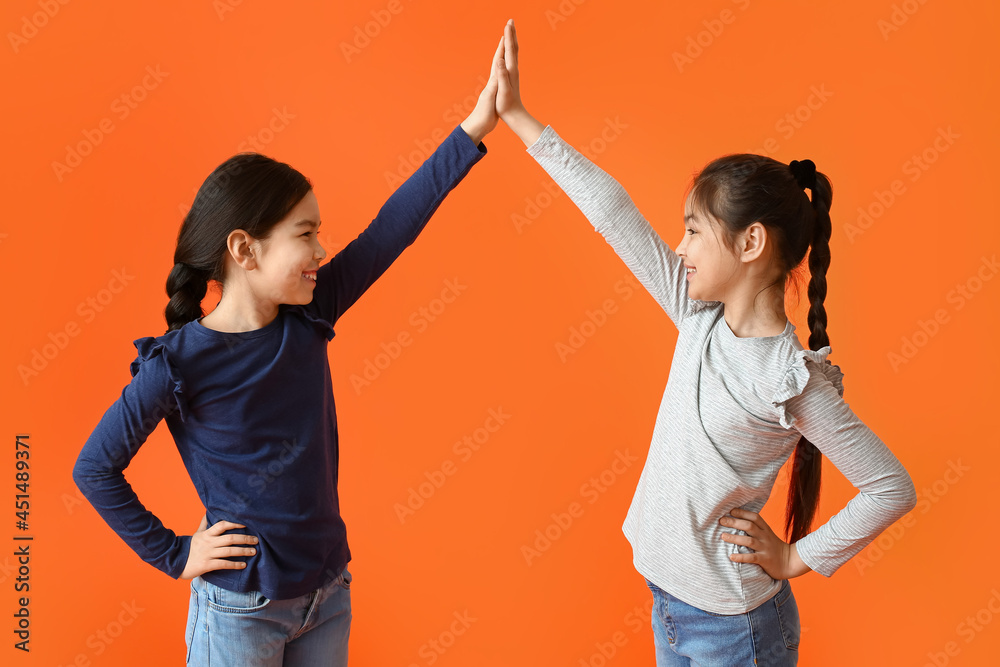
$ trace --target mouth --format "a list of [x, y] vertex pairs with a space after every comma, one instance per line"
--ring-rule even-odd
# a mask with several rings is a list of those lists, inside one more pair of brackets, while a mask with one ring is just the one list
[[317, 277], [317, 270], [312, 270], [310, 271], [304, 272], [300, 275], [303, 279], [315, 284]]
[[685, 265], [686, 271], [686, 278], [690, 278], [695, 272], [696, 274], [696, 268]]

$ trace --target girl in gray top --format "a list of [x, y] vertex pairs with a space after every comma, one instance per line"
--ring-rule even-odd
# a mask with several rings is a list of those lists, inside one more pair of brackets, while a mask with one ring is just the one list
[[[516, 34], [511, 20], [505, 28], [504, 55], [494, 66], [498, 74], [497, 113], [528, 147], [527, 151], [571, 198], [678, 327], [678, 339], [648, 456], [622, 530], [633, 547], [635, 565], [654, 595], [653, 629], [658, 665], [789, 665], [797, 662], [800, 627], [797, 608], [788, 580], [814, 570], [827, 577], [916, 505], [913, 481], [895, 456], [843, 401], [842, 370], [831, 362], [824, 301], [829, 263], [831, 183], [809, 160], [787, 164], [753, 154], [726, 155], [709, 163], [694, 179], [685, 204], [683, 241], [672, 250], [642, 216], [620, 184], [526, 112], [520, 97]], [[830, 520], [810, 533], [819, 495], [822, 452], [860, 492]], [[802, 347], [784, 311], [785, 289], [809, 250], [809, 350]], [[760, 516], [781, 466], [794, 453], [783, 541]]]

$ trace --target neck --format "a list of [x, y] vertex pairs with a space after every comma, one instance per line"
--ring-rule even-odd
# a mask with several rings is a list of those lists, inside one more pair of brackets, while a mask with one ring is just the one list
[[[726, 323], [735, 335], [742, 338], [774, 336], [784, 332], [788, 319], [784, 309], [784, 297], [783, 286], [779, 284], [762, 291], [757, 287], [753, 287], [740, 294], [730, 295], [724, 301], [724, 316]], [[754, 300], [756, 296], [756, 308]]]
[[216, 307], [200, 321], [207, 328], [229, 333], [236, 333], [256, 330], [265, 327], [274, 320], [278, 312], [278, 306], [272, 302], [265, 303], [252, 298], [248, 295], [244, 295], [242, 299], [228, 292], [224, 292], [222, 297]]
[[774, 318], [765, 320], [760, 317], [752, 318], [750, 314], [744, 313], [739, 315], [731, 313], [731, 309], [727, 304], [724, 310], [724, 316], [726, 323], [735, 335], [740, 338], [767, 337], [779, 335], [783, 332], [787, 324], [787, 316], [781, 315]]

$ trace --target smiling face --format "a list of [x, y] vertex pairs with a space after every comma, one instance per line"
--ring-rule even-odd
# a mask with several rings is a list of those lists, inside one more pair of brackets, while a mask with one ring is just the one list
[[318, 202], [311, 189], [285, 218], [274, 226], [269, 237], [263, 240], [255, 240], [253, 244], [257, 258], [255, 270], [247, 272], [247, 277], [254, 294], [278, 304], [307, 304], [312, 301], [315, 285], [316, 269], [327, 254], [318, 240], [320, 221]]
[[700, 212], [691, 209], [691, 196], [689, 195], [685, 205], [684, 234], [682, 242], [676, 246], [675, 251], [687, 267], [696, 269], [687, 273], [689, 298], [708, 301], [724, 301], [726, 295], [739, 275], [740, 263], [724, 243], [719, 223], [707, 218]]

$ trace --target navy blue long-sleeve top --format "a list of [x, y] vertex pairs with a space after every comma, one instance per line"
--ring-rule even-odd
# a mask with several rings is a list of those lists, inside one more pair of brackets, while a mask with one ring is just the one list
[[195, 320], [161, 336], [135, 339], [138, 355], [129, 368], [133, 378], [90, 434], [73, 468], [74, 482], [111, 528], [144, 560], [177, 579], [188, 559], [191, 536], [176, 534], [143, 506], [122, 472], [160, 421], [164, 418], [206, 511], [208, 526], [225, 519], [247, 526], [235, 531], [259, 537], [255, 556], [232, 558], [248, 562], [246, 568], [214, 570], [201, 576], [218, 586], [235, 591], [258, 590], [271, 599], [295, 598], [320, 587], [339, 574], [351, 558], [338, 498], [339, 440], [327, 347], [337, 321], [416, 238], [446, 196], [487, 152], [484, 144], [476, 145], [458, 125], [433, 153], [386, 201], [369, 227], [319, 269], [312, 301], [306, 305], [281, 304], [274, 320], [260, 329], [235, 333], [214, 331]]

